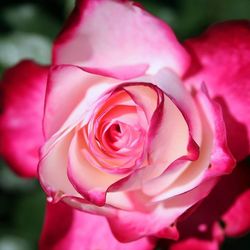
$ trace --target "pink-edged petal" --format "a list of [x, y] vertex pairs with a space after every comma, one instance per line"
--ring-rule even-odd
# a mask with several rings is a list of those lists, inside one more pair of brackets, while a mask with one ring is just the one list
[[39, 157], [39, 150], [44, 141], [42, 127], [42, 121], [46, 86], [47, 80], [48, 67], [39, 65], [31, 61], [22, 61], [21, 63], [6, 71], [2, 79], [0, 88], [1, 96], [0, 133], [0, 153], [14, 171], [18, 174], [25, 177], [33, 177], [37, 175], [37, 168]]
[[186, 77], [186, 83], [196, 87], [205, 82], [211, 97], [217, 100], [222, 105], [224, 119], [226, 124], [228, 141], [231, 151], [238, 160], [242, 159], [248, 155], [250, 151], [250, 73], [249, 69], [250, 65], [250, 21], [232, 21], [214, 25], [208, 29], [204, 34], [197, 38], [192, 39], [185, 41], [185, 46], [193, 57], [193, 61], [192, 66]]
[[201, 123], [196, 105], [191, 94], [185, 87], [179, 76], [174, 72], [166, 68], [160, 70], [157, 74], [153, 76], [151, 81], [165, 93], [181, 111], [189, 127], [190, 132], [194, 140], [199, 144], [201, 140]]
[[73, 133], [72, 132], [62, 138], [54, 145], [48, 150], [46, 144], [42, 147], [41, 154], [41, 158], [38, 169], [39, 178], [41, 185], [49, 198], [55, 201], [66, 195], [71, 196], [81, 197], [74, 188], [68, 179], [67, 174], [67, 169], [68, 153], [71, 141], [73, 137]]
[[78, 131], [78, 134], [74, 136], [69, 149], [68, 162], [69, 160], [68, 171], [68, 176], [71, 182], [79, 193], [81, 193], [86, 199], [95, 204], [100, 206], [105, 204], [106, 192], [110, 185], [111, 185], [120, 179], [125, 176], [119, 174], [117, 175], [104, 172], [94, 166], [91, 162], [94, 162], [88, 157], [94, 157], [88, 152], [88, 148], [85, 141], [80, 137]]
[[[167, 189], [160, 195], [155, 197], [154, 200], [162, 200], [187, 191], [199, 185], [205, 180], [231, 173], [235, 165], [235, 161], [230, 152], [227, 146], [225, 127], [221, 112], [220, 106], [215, 102], [210, 99], [206, 91], [205, 86], [203, 86], [200, 91], [199, 91], [194, 95], [199, 112], [199, 115], [202, 121], [202, 129], [203, 133], [202, 138], [202, 142], [200, 146], [200, 154], [198, 159], [190, 163], [187, 167], [181, 166], [188, 163], [176, 161], [178, 168], [184, 169], [175, 181], [169, 181], [171, 185], [166, 185]], [[169, 178], [168, 174], [173, 170], [175, 172], [176, 166], [173, 165], [173, 169], [168, 170], [159, 178], [161, 182]], [[181, 164], [179, 168], [177, 164]]]
[[203, 111], [206, 115], [212, 129], [214, 137], [213, 142], [213, 146], [211, 154], [210, 163], [210, 167], [206, 173], [206, 178], [212, 178], [215, 176], [220, 176], [225, 174], [229, 174], [233, 171], [236, 162], [229, 149], [227, 139], [227, 132], [226, 130], [222, 112], [221, 107], [218, 103], [212, 100], [208, 94], [206, 87], [203, 85], [201, 90], [199, 94], [197, 94], [197, 100], [198, 98]]
[[222, 177], [218, 184], [197, 208], [188, 217], [184, 216], [182, 220], [176, 225], [180, 232], [180, 242], [194, 237], [198, 240], [208, 240], [215, 241], [220, 245], [223, 241], [225, 236], [232, 237], [239, 236], [249, 232], [250, 228], [249, 207], [250, 174], [249, 166], [247, 162], [243, 162], [235, 168], [232, 174], [227, 176]]
[[149, 236], [149, 235], [163, 238], [172, 239], [178, 239], [178, 232], [175, 226], [176, 219], [181, 215], [188, 209], [194, 205], [198, 201], [206, 196], [214, 185], [215, 180], [205, 182], [197, 188], [168, 200], [162, 203], [158, 203], [157, 206], [148, 203], [147, 210], [124, 211], [118, 210], [116, 214], [110, 214], [108, 218], [111, 228], [114, 234], [120, 241], [125, 242], [135, 240], [142, 237]]
[[[159, 101], [159, 94], [156, 90], [156, 88], [151, 84], [144, 83], [139, 83], [135, 83], [130, 85], [130, 84], [123, 86], [123, 88], [131, 98], [134, 102], [134, 103], [138, 105], [144, 113], [147, 119], [147, 123], [149, 124], [153, 114], [158, 105]], [[137, 79], [134, 80], [137, 81]]]
[[[185, 157], [185, 160], [196, 160], [199, 154], [199, 150], [197, 145], [201, 140], [201, 122], [199, 119], [199, 114], [191, 95], [186, 91], [177, 75], [172, 71], [168, 69], [163, 69], [156, 74], [155, 76], [138, 79], [138, 81], [145, 81], [152, 82], [155, 89], [157, 89], [155, 86], [159, 87], [162, 92], [162, 100], [158, 100], [159, 104], [155, 110], [154, 115], [151, 120], [149, 135], [149, 166], [142, 170], [139, 170], [144, 173], [136, 173], [134, 176], [130, 177], [129, 183], [141, 181], [145, 182], [144, 189], [143, 187], [144, 192], [150, 195], [154, 195], [165, 189], [165, 188], [172, 183], [163, 181], [160, 183], [154, 180], [147, 182], [148, 180], [159, 176], [177, 159]], [[184, 171], [186, 167], [178, 168], [178, 173], [175, 173], [176, 178]], [[140, 178], [136, 178], [138, 174], [140, 175]]]
[[[78, 67], [67, 65], [61, 65], [59, 66], [55, 66], [51, 69], [48, 80], [48, 85], [46, 95], [46, 101], [44, 119], [44, 131], [47, 138], [51, 137], [56, 132], [60, 129], [62, 130], [67, 128], [84, 118], [83, 116], [95, 102], [103, 92], [105, 92], [109, 85], [112, 86], [116, 81], [113, 79], [91, 74]], [[78, 107], [78, 108], [74, 113], [73, 111]]]
[[199, 153], [199, 147], [201, 143], [202, 127], [199, 113], [195, 103], [191, 96], [184, 87], [179, 77], [172, 71], [168, 69], [162, 69], [157, 74], [152, 77], [152, 82], [164, 92], [164, 100], [161, 121], [159, 124], [159, 115], [157, 114], [151, 125], [151, 129], [153, 134], [150, 144], [150, 152], [152, 164], [158, 163], [157, 158], [161, 160], [163, 164], [163, 170], [160, 174], [164, 172], [171, 163], [183, 157], [189, 160], [197, 160]]
[[106, 68], [83, 67], [85, 71], [91, 73], [108, 77], [116, 78], [122, 80], [127, 80], [144, 75], [147, 70], [149, 67], [149, 65], [147, 64], [136, 64], [138, 65], [119, 66], [118, 67]]
[[[153, 123], [155, 123], [155, 126], [151, 124], [151, 133], [149, 144], [149, 155], [151, 158], [151, 163], [143, 169], [140, 169], [133, 174], [117, 183], [109, 190], [125, 190], [128, 188], [132, 188], [141, 187], [142, 183], [146, 183], [147, 181], [157, 177], [164, 172], [172, 162], [184, 156], [189, 155], [191, 161], [197, 158], [199, 154], [197, 144], [199, 144], [201, 140], [201, 123], [199, 119], [199, 113], [191, 96], [184, 87], [179, 78], [174, 72], [168, 69], [163, 69], [153, 76], [147, 76], [135, 79], [135, 86], [140, 86], [137, 93], [136, 88], [131, 88], [131, 94], [137, 103], [141, 103], [141, 105], [147, 107], [139, 98], [141, 91], [140, 89], [144, 87], [151, 88], [156, 92], [161, 92], [161, 99], [158, 93], [158, 104], [152, 114], [151, 105], [149, 114], [151, 114]], [[151, 186], [146, 184], [144, 191], [150, 194], [154, 192], [158, 193], [153, 182]], [[176, 143], [176, 141], [185, 133], [185, 140], [181, 145]], [[174, 138], [170, 135], [171, 140], [168, 141], [168, 136], [170, 132], [175, 136]], [[173, 117], [174, 118], [176, 126], [171, 122]], [[129, 94], [130, 86], [126, 87]], [[166, 121], [161, 123], [163, 116]], [[155, 143], [155, 147], [151, 146]], [[174, 146], [178, 144], [178, 148]], [[184, 126], [184, 133], [182, 128]], [[168, 146], [166, 147], [166, 142]]]
[[105, 68], [114, 68], [132, 65], [149, 64], [148, 72], [153, 73], [164, 67], [169, 67], [179, 74], [183, 74], [186, 70], [189, 64], [189, 55], [179, 43], [170, 27], [162, 21], [151, 15], [137, 5], [130, 1], [126, 1], [88, 0], [87, 1], [79, 0], [74, 11], [68, 21], [63, 31], [56, 40], [53, 50], [53, 64], [71, 64], [104, 69]]
[[45, 220], [42, 233], [39, 244], [39, 250], [86, 250], [84, 249], [92, 250], [100, 249], [121, 250], [135, 250], [139, 249], [146, 250], [150, 250], [154, 248], [154, 242], [146, 238], [141, 239], [137, 241], [129, 243], [122, 243], [115, 239], [105, 218], [101, 216], [92, 215], [72, 208], [62, 202], [55, 204], [47, 204]]
[[178, 242], [170, 246], [169, 250], [206, 250], [219, 250], [219, 244], [215, 241], [204, 240], [200, 240], [195, 238], [191, 238], [180, 242]]
[[122, 211], [116, 216], [108, 218], [109, 223], [112, 231], [114, 235], [119, 241], [124, 242], [130, 242], [145, 237], [149, 236], [153, 236], [159, 238], [165, 238], [170, 239], [177, 240], [179, 236], [178, 232], [175, 226], [169, 223], [170, 219], [167, 215], [167, 211], [163, 208], [159, 207], [158, 210], [151, 213], [145, 213], [138, 211]]
[[[154, 137], [150, 138], [149, 155], [150, 164], [149, 168], [152, 168], [150, 172], [151, 179], [143, 185], [143, 190], [146, 194], [155, 196], [157, 194], [163, 191], [175, 181], [188, 166], [188, 163], [198, 157], [199, 150], [196, 143], [192, 139], [189, 133], [189, 130], [185, 120], [178, 108], [167, 98], [165, 98], [163, 113], [160, 128], [151, 127], [152, 131], [156, 134]], [[178, 159], [183, 162], [182, 166], [177, 167], [173, 167], [174, 164]], [[159, 119], [155, 119], [156, 125], [159, 124]]]
[[[61, 200], [73, 207], [77, 208], [84, 211], [88, 211], [89, 213], [106, 215], [115, 212], [109, 206], [101, 207], [92, 204], [83, 197], [74, 187], [70, 181], [67, 175], [68, 160], [69, 154], [69, 149], [73, 138], [73, 134], [71, 131], [69, 134], [59, 139], [56, 144], [48, 145], [50, 146], [49, 151], [46, 143], [43, 147], [41, 151], [41, 158], [38, 170], [40, 183], [45, 192], [47, 196], [47, 201], [55, 203]], [[122, 200], [127, 203], [126, 206], [130, 206], [129, 202], [126, 201], [124, 197], [121, 197]]]

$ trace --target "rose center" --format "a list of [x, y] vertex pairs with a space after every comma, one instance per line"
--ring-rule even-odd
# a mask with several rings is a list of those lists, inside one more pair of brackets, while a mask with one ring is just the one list
[[117, 141], [122, 137], [122, 133], [121, 129], [120, 124], [116, 123], [118, 124], [112, 124], [109, 128], [106, 133], [107, 139], [108, 139], [112, 142], [116, 142]]
[[115, 123], [110, 125], [106, 130], [103, 137], [103, 142], [107, 150], [107, 147], [112, 150], [121, 152], [124, 151], [132, 150], [140, 140], [142, 136], [142, 132], [140, 128], [133, 127], [125, 123], [119, 122], [119, 121]]

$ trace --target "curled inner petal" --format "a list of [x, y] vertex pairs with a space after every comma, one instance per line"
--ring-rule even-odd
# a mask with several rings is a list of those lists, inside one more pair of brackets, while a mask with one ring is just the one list
[[124, 90], [119, 90], [119, 91], [112, 93], [110, 97], [103, 103], [101, 103], [99, 107], [97, 107], [88, 124], [82, 128], [83, 136], [84, 140], [89, 143], [88, 152], [93, 156], [91, 158], [94, 164], [93, 165], [104, 171], [120, 173], [131, 172], [137, 165], [137, 160], [141, 158], [144, 153], [144, 149], [146, 134], [145, 128], [146, 120], [146, 115], [144, 113]]

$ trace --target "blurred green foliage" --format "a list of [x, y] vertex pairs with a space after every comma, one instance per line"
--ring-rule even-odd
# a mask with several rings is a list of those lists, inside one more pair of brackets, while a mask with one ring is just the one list
[[[47, 65], [50, 61], [52, 42], [60, 30], [64, 21], [70, 12], [74, 5], [74, 0], [52, 0], [48, 1], [40, 0], [0, 0], [0, 73], [24, 58], [30, 58]], [[28, 250], [37, 249], [37, 244], [43, 220], [45, 197], [37, 181], [20, 179], [11, 172], [2, 160], [0, 163], [0, 250]], [[220, 21], [232, 19], [250, 19], [250, 0], [244, 0], [160, 0], [156, 1], [148, 0], [139, 1], [150, 11], [170, 24], [180, 40], [200, 34], [204, 29], [213, 23]], [[230, 239], [223, 245], [223, 250], [237, 249], [240, 250], [246, 250], [250, 249], [250, 241], [249, 236], [239, 239]]]

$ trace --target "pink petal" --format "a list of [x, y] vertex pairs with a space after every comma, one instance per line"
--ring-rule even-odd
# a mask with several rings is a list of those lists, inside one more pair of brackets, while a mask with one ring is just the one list
[[61, 196], [70, 195], [78, 197], [81, 197], [74, 188], [70, 182], [67, 176], [67, 170], [68, 152], [73, 135], [74, 134], [70, 133], [61, 139], [48, 151], [46, 149], [46, 143], [41, 151], [41, 159], [39, 163], [38, 171], [39, 175], [39, 179], [42, 186], [47, 195], [55, 200], [61, 198]]
[[[147, 168], [151, 168], [150, 175], [152, 179], [144, 184], [143, 190], [146, 194], [155, 196], [163, 191], [175, 181], [189, 165], [191, 160], [194, 160], [198, 158], [199, 150], [197, 145], [190, 136], [186, 122], [180, 111], [178, 109], [166, 96], [165, 99], [161, 123], [159, 119], [155, 119], [156, 124], [161, 124], [159, 128], [155, 127], [152, 127], [152, 131], [157, 134], [150, 139], [149, 153], [150, 161], [150, 166]], [[177, 167], [173, 167], [174, 162], [181, 159], [185, 166]]]
[[[142, 181], [146, 183], [150, 179], [157, 177], [174, 161], [188, 154], [191, 159], [195, 160], [198, 156], [198, 148], [195, 142], [200, 143], [201, 138], [201, 126], [198, 112], [191, 96], [183, 86], [177, 75], [172, 71], [167, 69], [163, 69], [154, 76], [146, 76], [141, 78], [135, 79], [136, 82], [135, 86], [141, 86], [139, 89], [127, 87], [128, 94], [130, 90], [134, 100], [147, 109], [148, 105], [140, 100], [140, 96], [142, 92], [142, 87], [147, 86], [156, 91], [160, 89], [166, 94], [162, 96], [165, 100], [161, 102], [158, 95], [158, 105], [153, 112], [154, 116], [152, 120], [150, 141], [149, 144], [151, 161], [150, 165], [144, 168], [140, 169], [130, 176], [115, 184], [110, 190], [125, 190], [128, 188], [132, 188], [141, 187]], [[151, 194], [155, 191], [157, 192], [155, 183], [152, 181], [152, 188], [150, 184], [146, 186], [144, 191]], [[150, 104], [149, 113], [152, 117], [152, 109], [155, 105], [153, 102], [154, 105]], [[167, 122], [160, 123], [161, 119], [166, 117], [169, 121]], [[183, 141], [180, 143], [176, 143], [176, 142], [180, 137]], [[156, 85], [150, 84], [149, 84], [152, 81]], [[172, 119], [175, 123], [171, 123]], [[165, 146], [167, 142], [168, 147]], [[155, 85], [160, 87], [156, 88]], [[194, 138], [196, 142], [192, 139]]]
[[33, 177], [37, 175], [37, 168], [39, 157], [39, 149], [44, 141], [42, 129], [42, 121], [43, 111], [48, 69], [47, 67], [38, 65], [31, 61], [24, 61], [6, 71], [1, 82], [1, 90], [3, 109], [0, 118], [0, 153], [15, 172], [20, 175], [26, 177]]
[[46, 215], [42, 233], [40, 240], [39, 247], [40, 250], [86, 250], [84, 249], [93, 250], [99, 249], [122, 250], [135, 250], [139, 249], [144, 250], [150, 250], [154, 248], [154, 243], [146, 238], [141, 239], [130, 243], [122, 243], [115, 239], [105, 218], [101, 216], [93, 215], [76, 210], [61, 202], [56, 204], [47, 204]]
[[113, 79], [91, 74], [78, 67], [67, 65], [61, 65], [59, 66], [55, 66], [51, 69], [48, 80], [48, 86], [46, 94], [46, 102], [44, 120], [44, 131], [47, 138], [51, 136], [61, 128], [61, 131], [80, 121], [84, 113], [86, 113], [89, 108], [108, 87], [110, 85], [115, 84], [115, 80]]
[[[68, 171], [68, 176], [71, 182], [79, 193], [80, 193], [88, 200], [97, 205], [101, 206], [105, 204], [106, 192], [109, 186], [119, 180], [124, 176], [120, 174], [119, 175], [107, 173], [100, 170], [91, 164], [89, 160], [86, 156], [86, 153], [81, 155], [81, 151], [87, 151], [87, 146], [84, 141], [80, 138], [79, 134], [75, 135], [70, 145], [68, 158], [69, 162]], [[88, 152], [89, 157], [94, 157], [89, 153]]]
[[159, 71], [155, 76], [153, 76], [152, 82], [164, 92], [173, 102], [180, 110], [186, 121], [189, 127], [190, 132], [195, 141], [199, 144], [201, 140], [201, 123], [196, 105], [192, 96], [190, 92], [186, 89], [178, 75], [172, 71], [168, 69], [164, 68]]
[[107, 68], [97, 68], [91, 67], [93, 68], [87, 67], [83, 67], [85, 71], [98, 75], [115, 78], [122, 80], [128, 80], [135, 77], [140, 77], [138, 76], [144, 75], [147, 70], [149, 66], [150, 65], [144, 64], [139, 64], [135, 65], [119, 66], [106, 69]]
[[130, 242], [139, 239], [143, 237], [152, 236], [159, 238], [164, 238], [177, 240], [179, 235], [177, 230], [175, 226], [170, 225], [169, 221], [169, 217], [166, 210], [159, 208], [157, 212], [148, 213], [144, 213], [139, 211], [131, 211], [121, 210], [118, 215], [110, 218], [108, 218], [112, 232], [117, 239], [122, 242]]
[[127, 211], [117, 210], [117, 214], [109, 214], [108, 219], [112, 230], [117, 239], [123, 242], [127, 242], [135, 240], [142, 237], [149, 236], [153, 236], [170, 239], [178, 239], [179, 234], [175, 227], [175, 223], [178, 217], [200, 200], [204, 198], [210, 191], [214, 185], [215, 181], [208, 181], [210, 182], [205, 182], [197, 188], [168, 200], [165, 201], [152, 206], [149, 202], [144, 210], [139, 209], [132, 211]]
[[[199, 153], [199, 149], [197, 143], [201, 145], [201, 122], [199, 118], [199, 114], [195, 104], [190, 95], [183, 86], [179, 78], [172, 72], [164, 69], [154, 76], [152, 81], [165, 93], [164, 101], [163, 113], [161, 118], [162, 122], [160, 123], [159, 117], [155, 117], [155, 127], [154, 123], [151, 129], [155, 135], [151, 137], [150, 146], [150, 155], [154, 171], [150, 173], [151, 177], [159, 177], [145, 184], [144, 191], [151, 195], [155, 195], [171, 185], [172, 182], [185, 171], [189, 164], [186, 164], [187, 161], [192, 161], [197, 160]], [[174, 163], [177, 160], [184, 161], [185, 165], [178, 168], [173, 169]], [[205, 171], [203, 166], [198, 169]], [[161, 162], [160, 167], [158, 167], [160, 160]], [[183, 192], [187, 191], [185, 188]]]
[[185, 218], [177, 224], [177, 226], [180, 232], [180, 241], [196, 237], [198, 240], [210, 240], [215, 241], [219, 244], [221, 244], [225, 236], [233, 237], [242, 235], [250, 231], [250, 218], [249, 216], [250, 212], [249, 207], [250, 201], [249, 197], [250, 187], [250, 170], [247, 161], [237, 166], [231, 175], [222, 177], [218, 184], [205, 200], [193, 212], [189, 217]]
[[[133, 80], [137, 83], [128, 84], [126, 87], [126, 84], [122, 87], [132, 99], [134, 102], [136, 104], [142, 109], [147, 119], [147, 124], [151, 122], [150, 121], [154, 112], [157, 107], [159, 100], [159, 93], [157, 92], [155, 87], [151, 84], [144, 83], [140, 82], [141, 83], [137, 82], [137, 78]], [[146, 124], [145, 128], [145, 130], [147, 126]]]
[[[188, 167], [183, 166], [186, 162], [177, 162], [177, 170], [174, 162], [173, 169], [171, 168], [167, 169], [164, 174], [158, 178], [162, 181], [157, 184], [157, 179], [155, 186], [160, 185], [165, 179], [169, 184], [174, 183], [168, 187], [165, 183], [167, 188], [163, 194], [155, 197], [154, 200], [158, 200], [165, 199], [170, 197], [187, 191], [195, 187], [204, 181], [204, 180], [231, 173], [235, 165], [235, 162], [227, 146], [226, 133], [222, 116], [220, 106], [209, 98], [204, 85], [201, 90], [194, 95], [198, 109], [199, 108], [202, 125], [203, 134], [202, 137], [202, 142], [200, 146], [200, 155], [198, 159], [190, 163]], [[174, 179], [175, 172], [178, 172], [178, 168], [183, 169], [177, 180]], [[168, 180], [169, 178], [173, 178], [174, 181]], [[171, 176], [167, 175], [171, 172]], [[172, 175], [171, 171], [173, 171], [173, 177]]]
[[[209, 179], [231, 173], [235, 165], [235, 161], [232, 156], [227, 146], [226, 137], [226, 133], [220, 107], [219, 105], [211, 100], [207, 94], [204, 86], [196, 95], [196, 99], [197, 105], [199, 107], [202, 124], [203, 133], [201, 146], [200, 147], [200, 155], [198, 159], [190, 164], [190, 165], [182, 174], [166, 191], [167, 196], [164, 197], [164, 193], [162, 198], [166, 198], [170, 195], [176, 195], [180, 193], [185, 192], [195, 187], [206, 180]], [[166, 173], [167, 176], [167, 170]]]
[[223, 113], [226, 124], [229, 147], [234, 155], [238, 160], [242, 159], [248, 155], [250, 151], [250, 70], [250, 21], [234, 21], [218, 24], [213, 26], [209, 29], [200, 37], [185, 41], [185, 45], [193, 57], [192, 67], [187, 75], [187, 84], [198, 86], [202, 83], [205, 82], [211, 96], [219, 102], [223, 109]]
[[[71, 64], [94, 68], [108, 69], [132, 65], [149, 65], [149, 72], [154, 73], [163, 67], [168, 67], [180, 74], [184, 73], [189, 64], [189, 56], [177, 40], [170, 27], [162, 21], [154, 17], [141, 8], [129, 1], [124, 1], [90, 0], [86, 1], [80, 0], [68, 21], [63, 31], [56, 40], [53, 50], [53, 64]], [[130, 75], [132, 69], [127, 71]]]
[[214, 137], [213, 144], [212, 153], [211, 151], [210, 167], [206, 174], [206, 178], [212, 178], [216, 176], [220, 176], [224, 174], [230, 174], [233, 170], [235, 166], [235, 160], [230, 151], [228, 147], [227, 139], [226, 135], [227, 135], [221, 107], [218, 103], [212, 100], [208, 94], [205, 85], [203, 85], [201, 90], [197, 97], [202, 107], [203, 111], [206, 115], [212, 129]]
[[161, 109], [158, 109], [151, 121], [149, 133], [149, 160], [151, 164], [163, 163], [165, 166], [165, 168], [171, 163], [179, 157], [187, 154], [187, 147], [189, 139], [189, 129], [187, 123], [184, 118], [181, 112], [172, 101], [171, 99], [164, 95], [164, 100]]

